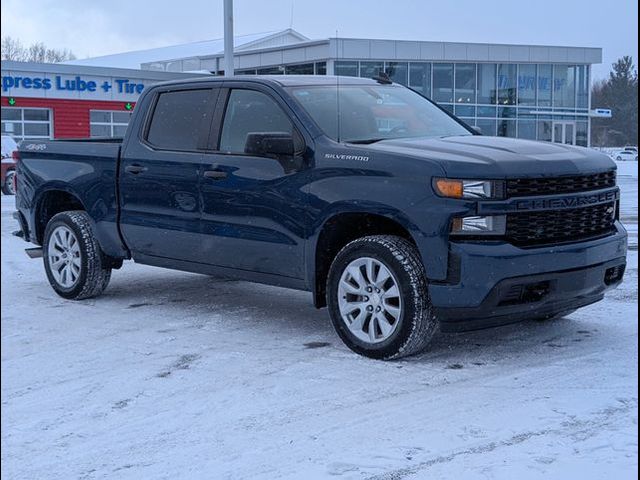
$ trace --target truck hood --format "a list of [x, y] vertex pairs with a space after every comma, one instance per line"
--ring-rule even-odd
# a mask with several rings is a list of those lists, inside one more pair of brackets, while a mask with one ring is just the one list
[[368, 146], [371, 151], [422, 158], [439, 164], [445, 171], [447, 176], [454, 178], [502, 178], [574, 175], [604, 171], [615, 168], [615, 163], [606, 155], [590, 149], [554, 143], [475, 135], [437, 138], [415, 138], [384, 140]]

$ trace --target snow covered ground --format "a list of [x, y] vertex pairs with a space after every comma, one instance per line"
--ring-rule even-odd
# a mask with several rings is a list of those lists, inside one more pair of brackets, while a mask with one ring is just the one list
[[635, 478], [637, 470], [638, 346], [637, 163], [634, 172], [619, 172], [623, 195], [622, 216], [631, 233], [626, 281], [602, 302], [553, 322], [531, 322], [474, 333], [438, 335], [429, 352], [406, 360], [387, 363], [365, 359], [347, 351], [331, 328], [326, 310], [313, 309], [310, 294], [129, 264], [117, 272], [104, 296], [94, 300], [72, 303], [57, 297], [47, 284], [41, 261], [28, 259], [22, 250], [27, 244], [9, 234], [15, 227], [12, 197], [2, 197], [2, 360], [2, 479], [179, 479], [200, 478], [223, 479], [424, 479]]

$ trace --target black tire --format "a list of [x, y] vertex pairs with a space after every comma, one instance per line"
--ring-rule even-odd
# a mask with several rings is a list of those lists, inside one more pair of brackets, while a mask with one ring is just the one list
[[2, 193], [6, 195], [15, 195], [15, 170], [10, 170], [6, 172], [5, 182], [2, 188]]
[[[438, 323], [434, 315], [428, 292], [426, 273], [415, 245], [400, 237], [387, 235], [377, 235], [360, 238], [349, 243], [337, 254], [330, 268], [327, 283], [327, 303], [334, 328], [345, 344], [356, 353], [375, 359], [391, 360], [415, 354], [425, 349], [437, 330]], [[398, 320], [398, 324], [388, 338], [378, 343], [365, 342], [355, 336], [349, 329], [340, 313], [338, 294], [340, 280], [344, 271], [352, 261], [366, 257], [371, 258], [383, 263], [397, 280], [403, 307]]]
[[[103, 292], [108, 285], [111, 275], [111, 268], [94, 234], [91, 219], [85, 211], [67, 211], [55, 215], [46, 226], [43, 245], [43, 258], [45, 269], [49, 282], [56, 293], [62, 297], [68, 299], [80, 300], [98, 296]], [[65, 287], [56, 280], [52, 272], [48, 252], [52, 234], [56, 228], [62, 226], [72, 231], [77, 239], [80, 250], [80, 272], [76, 281], [71, 287]]]
[[622, 157], [620, 156], [619, 156], [615, 159], [618, 161], [622, 161]]

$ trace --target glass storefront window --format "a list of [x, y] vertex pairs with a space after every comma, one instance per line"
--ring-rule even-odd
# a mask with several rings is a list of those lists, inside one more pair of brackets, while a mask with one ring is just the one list
[[456, 104], [454, 110], [455, 115], [462, 117], [475, 117], [476, 115], [475, 113], [476, 107], [472, 105]]
[[547, 64], [538, 65], [538, 80], [537, 84], [538, 90], [538, 106], [551, 106], [552, 94], [552, 66]]
[[334, 69], [335, 75], [346, 76], [353, 76], [358, 77], [358, 62], [344, 61], [336, 61], [334, 64]]
[[496, 117], [496, 107], [482, 106], [478, 106], [477, 111], [477, 116], [480, 117]]
[[522, 64], [518, 66], [518, 105], [536, 105], [536, 64]]
[[499, 119], [497, 126], [497, 136], [511, 137], [516, 138], [516, 120]]
[[533, 119], [518, 119], [517, 124], [517, 128], [518, 138], [536, 140], [536, 121]]
[[497, 64], [478, 64], [478, 95], [477, 102], [480, 104], [497, 104], [496, 79], [496, 72]]
[[33, 108], [20, 108], [2, 107], [1, 112], [1, 127], [2, 134], [12, 136], [16, 141], [26, 139], [47, 138], [52, 138], [52, 115], [49, 109]]
[[514, 107], [498, 107], [498, 116], [501, 118], [514, 118], [516, 117], [517, 109]]
[[371, 78], [379, 75], [381, 71], [383, 71], [384, 65], [383, 67], [383, 62], [366, 62], [362, 61], [364, 62], [360, 62], [360, 77]]
[[107, 111], [99, 111], [94, 110], [90, 111], [90, 123], [110, 123], [111, 121], [111, 112]]
[[498, 103], [505, 105], [512, 105], [516, 104], [516, 91], [517, 87], [516, 82], [516, 64], [498, 64]]
[[566, 107], [575, 108], [576, 66], [564, 65], [554, 65], [553, 80], [553, 92], [554, 90], [553, 105], [556, 107]]
[[588, 66], [582, 65], [577, 67], [577, 108], [589, 109], [589, 71]]
[[285, 66], [285, 74], [298, 75], [314, 75], [314, 63], [307, 63], [305, 64], [301, 64], [289, 65]]
[[453, 114], [454, 112], [454, 105], [450, 104], [440, 104], [439, 106], [441, 107], [448, 112]]
[[576, 121], [576, 145], [586, 147], [588, 144], [588, 121]]
[[49, 121], [49, 110], [45, 109], [24, 109], [24, 121]]
[[279, 75], [284, 74], [285, 68], [284, 66], [275, 66], [271, 67], [267, 67], [256, 70], [259, 75]]
[[126, 129], [131, 117], [131, 112], [125, 111], [110, 111], [90, 110], [90, 137], [124, 137]]
[[494, 136], [496, 135], [496, 131], [497, 123], [495, 119], [489, 119], [479, 118], [476, 122], [476, 126], [479, 127], [483, 135]]
[[22, 109], [16, 108], [2, 108], [1, 111], [1, 118], [3, 121], [8, 120], [21, 120], [21, 115]]
[[327, 66], [326, 62], [316, 62], [315, 65], [315, 69], [316, 75], [326, 75], [327, 73]]
[[433, 100], [437, 102], [444, 102], [449, 103], [453, 102], [453, 64], [443, 64], [433, 63]]
[[403, 85], [408, 85], [408, 64], [405, 62], [386, 62], [386, 66], [385, 71], [388, 75], [392, 81], [399, 83]]
[[552, 120], [539, 120], [538, 122], [537, 135], [537, 139], [543, 141], [552, 141]]
[[455, 103], [476, 103], [476, 64], [468, 64], [460, 63], [455, 65]]
[[431, 63], [410, 63], [409, 70], [409, 86], [423, 95], [427, 97], [431, 96]]

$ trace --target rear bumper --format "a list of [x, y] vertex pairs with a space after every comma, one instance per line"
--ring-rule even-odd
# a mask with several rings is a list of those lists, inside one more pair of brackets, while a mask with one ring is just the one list
[[431, 283], [430, 288], [431, 300], [444, 329], [458, 330], [480, 328], [532, 318], [536, 318], [560, 314], [601, 300], [606, 290], [616, 287], [621, 281], [626, 263], [627, 233], [617, 221], [615, 234], [592, 241], [552, 247], [521, 249], [505, 243], [484, 244], [480, 243], [451, 243], [450, 259], [455, 265], [449, 269], [455, 273], [449, 283]]

